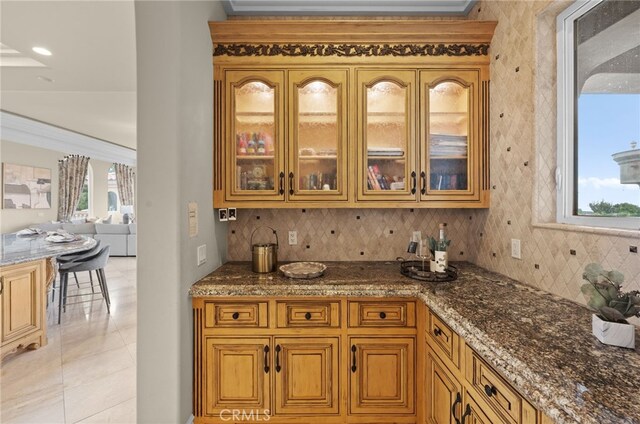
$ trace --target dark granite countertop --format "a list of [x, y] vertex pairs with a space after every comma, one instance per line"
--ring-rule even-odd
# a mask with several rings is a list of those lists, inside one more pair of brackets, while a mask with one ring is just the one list
[[313, 280], [291, 280], [280, 273], [266, 274], [252, 274], [250, 262], [226, 263], [191, 287], [190, 294], [195, 297], [216, 296], [366, 296], [378, 297], [411, 296], [421, 299], [507, 380], [533, 404], [558, 423], [640, 423], [640, 330], [636, 334], [636, 350], [602, 345], [591, 333], [591, 312], [585, 307], [467, 263], [456, 264], [461, 274], [455, 282], [431, 283], [413, 280], [400, 274], [398, 262], [326, 262], [327, 268], [324, 276]]
[[82, 236], [76, 241], [65, 243], [52, 243], [45, 240], [46, 235], [30, 236], [17, 236], [15, 233], [1, 234], [0, 253], [0, 266], [5, 266], [58, 256], [66, 254], [84, 251], [93, 247], [97, 242], [93, 239]]

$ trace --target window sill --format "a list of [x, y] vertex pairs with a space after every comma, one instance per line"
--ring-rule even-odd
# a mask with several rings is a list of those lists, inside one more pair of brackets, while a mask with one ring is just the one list
[[538, 223], [534, 222], [532, 227], [536, 228], [565, 231], [570, 232], [590, 233], [591, 234], [611, 236], [630, 238], [634, 238], [636, 239], [640, 238], [640, 230], [620, 229], [586, 226], [572, 224], [556, 223]]

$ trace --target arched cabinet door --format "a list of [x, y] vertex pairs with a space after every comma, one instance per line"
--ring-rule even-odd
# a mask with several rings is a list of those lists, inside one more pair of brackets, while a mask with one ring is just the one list
[[480, 75], [478, 70], [452, 70], [420, 71], [420, 115], [421, 125], [420, 148], [420, 201], [480, 201], [480, 175], [481, 159], [483, 155], [480, 137]]
[[226, 200], [256, 200], [260, 201], [281, 200], [285, 199], [284, 174], [284, 71], [242, 71], [228, 70], [225, 75], [226, 83], [227, 128], [224, 146], [226, 162]]
[[287, 199], [293, 201], [346, 201], [348, 197], [348, 189], [347, 166], [349, 158], [347, 121], [349, 112], [347, 96], [348, 70], [332, 69], [334, 70], [292, 70], [288, 72], [288, 104], [289, 128], [287, 144], [289, 150], [286, 177], [286, 191]]
[[415, 102], [416, 80], [416, 72], [412, 70], [358, 70], [357, 75], [357, 132], [358, 136], [357, 181], [357, 199], [363, 201], [371, 200], [382, 201], [415, 201], [417, 197], [417, 164], [415, 159], [416, 135], [415, 120], [416, 106]]

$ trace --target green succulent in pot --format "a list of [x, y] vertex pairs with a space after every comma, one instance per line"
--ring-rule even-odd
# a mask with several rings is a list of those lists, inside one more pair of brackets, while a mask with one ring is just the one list
[[587, 305], [598, 314], [601, 319], [611, 322], [623, 323], [627, 323], [626, 318], [635, 316], [640, 317], [640, 292], [636, 290], [628, 292], [622, 292], [622, 284], [624, 280], [624, 275], [618, 271], [613, 270], [609, 271], [604, 270], [598, 263], [591, 263], [584, 268], [583, 279], [589, 282], [582, 285], [581, 290], [588, 300]]

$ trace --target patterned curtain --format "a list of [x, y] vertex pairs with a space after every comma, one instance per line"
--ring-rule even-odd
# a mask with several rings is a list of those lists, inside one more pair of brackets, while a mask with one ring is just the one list
[[121, 205], [134, 205], [134, 189], [135, 173], [132, 168], [126, 165], [115, 163], [115, 168], [116, 180], [121, 203]]
[[65, 222], [69, 222], [77, 207], [81, 195], [87, 172], [88, 167], [89, 157], [77, 155], [68, 155], [59, 161], [59, 186], [58, 221]]

